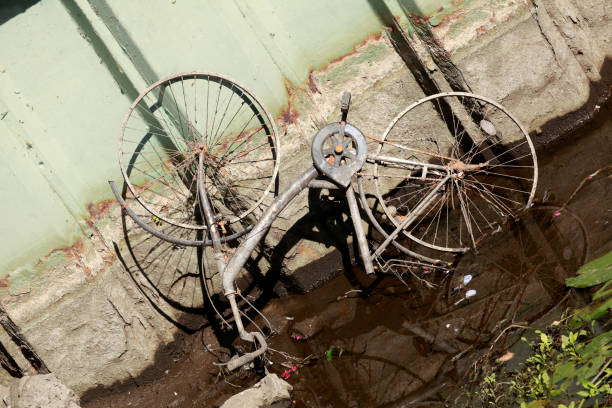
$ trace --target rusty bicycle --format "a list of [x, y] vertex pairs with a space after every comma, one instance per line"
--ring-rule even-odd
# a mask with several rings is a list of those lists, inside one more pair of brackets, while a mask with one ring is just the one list
[[[506, 221], [532, 204], [538, 180], [537, 159], [532, 141], [523, 127], [503, 106], [488, 98], [464, 92], [448, 92], [423, 97], [399, 112], [380, 136], [366, 134], [347, 121], [351, 98], [348, 92], [343, 95], [340, 105], [340, 120], [325, 125], [314, 136], [311, 146], [312, 165], [279, 194], [280, 141], [273, 118], [260, 101], [246, 87], [221, 75], [203, 72], [189, 72], [172, 75], [151, 85], [132, 104], [122, 124], [119, 151], [119, 162], [126, 187], [122, 194], [111, 180], [110, 186], [126, 214], [148, 233], [181, 247], [211, 247], [217, 270], [221, 274], [223, 294], [230, 304], [235, 326], [241, 339], [255, 344], [255, 351], [234, 357], [225, 364], [230, 371], [245, 364], [267, 351], [267, 344], [262, 332], [246, 332], [237, 300], [236, 278], [281, 211], [305, 188], [344, 190], [363, 268], [368, 273], [398, 273], [420, 267], [448, 269], [456, 255], [476, 248], [487, 237], [500, 231]], [[368, 239], [361, 213], [379, 238]], [[125, 202], [127, 193], [144, 211], [139, 214]], [[187, 239], [174, 232], [192, 230], [196, 239]], [[224, 245], [233, 245], [230, 252]], [[162, 231], [161, 225], [171, 226]]]

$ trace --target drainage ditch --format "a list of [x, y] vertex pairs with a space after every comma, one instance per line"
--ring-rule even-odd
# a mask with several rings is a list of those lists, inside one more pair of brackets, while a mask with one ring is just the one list
[[[194, 334], [183, 334], [167, 349], [161, 350], [153, 368], [131, 381], [105, 389], [91, 390], [82, 397], [83, 407], [168, 407], [219, 406], [230, 396], [258, 381], [266, 370], [282, 375], [293, 385], [294, 407], [400, 407], [439, 397], [457, 386], [470, 364], [493, 347], [509, 347], [517, 338], [502, 331], [511, 324], [532, 325], [582, 301], [579, 294], [567, 292], [564, 282], [584, 263], [612, 250], [612, 191], [609, 171], [595, 172], [610, 165], [612, 154], [612, 103], [596, 106], [594, 119], [579, 129], [564, 136], [564, 144], [539, 152], [540, 181], [537, 205], [497, 234], [476, 253], [471, 253], [461, 258], [453, 272], [432, 272], [419, 279], [404, 275], [404, 282], [394, 277], [370, 278], [356, 266], [309, 293], [289, 295], [272, 299], [261, 310], [277, 333], [270, 338], [271, 351], [265, 360], [247, 370], [229, 374], [213, 364], [229, 355], [229, 349], [220, 344], [211, 327]], [[254, 324], [264, 327], [264, 320], [256, 317]]]

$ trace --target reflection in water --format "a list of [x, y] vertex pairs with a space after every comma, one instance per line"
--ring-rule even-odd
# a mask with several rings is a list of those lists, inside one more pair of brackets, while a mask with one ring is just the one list
[[[465, 364], [489, 348], [492, 341], [502, 329], [514, 323], [528, 324], [550, 310], [564, 295], [564, 280], [585, 262], [588, 250], [587, 235], [580, 218], [567, 208], [559, 215], [559, 206], [546, 205], [532, 208], [483, 245], [477, 253], [465, 254], [452, 274], [436, 273], [428, 278], [433, 288], [409, 279], [405, 285], [390, 277], [373, 283], [356, 271], [365, 288], [363, 292], [352, 292], [344, 278], [291, 302], [269, 305], [268, 314], [292, 315], [294, 319], [284, 333], [272, 339], [275, 347], [299, 358], [311, 357], [292, 379], [298, 406], [369, 407], [386, 407], [403, 406], [409, 401], [438, 398], [427, 391], [435, 384], [447, 383], [465, 371]], [[283, 359], [273, 354], [272, 361], [283, 364]], [[499, 344], [503, 344], [505, 338], [498, 338]]]

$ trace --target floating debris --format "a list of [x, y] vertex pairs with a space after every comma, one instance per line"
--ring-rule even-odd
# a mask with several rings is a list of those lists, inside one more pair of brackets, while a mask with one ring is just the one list
[[514, 357], [514, 353], [509, 351], [503, 355], [498, 358], [498, 362], [505, 362], [510, 360]]

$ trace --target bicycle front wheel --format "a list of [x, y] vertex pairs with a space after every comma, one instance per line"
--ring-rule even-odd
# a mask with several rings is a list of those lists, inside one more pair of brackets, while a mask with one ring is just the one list
[[[532, 204], [538, 179], [537, 160], [533, 144], [528, 134], [516, 119], [501, 105], [487, 98], [463, 92], [449, 92], [426, 97], [410, 105], [393, 119], [380, 139], [371, 138], [375, 145], [368, 165], [361, 171], [361, 176], [372, 183], [382, 211], [380, 220], [397, 229], [406, 217], [416, 215], [415, 219], [402, 232], [419, 245], [439, 251], [462, 252], [478, 246], [481, 239], [499, 230], [506, 220]], [[429, 204], [415, 215], [414, 210], [427, 196]], [[385, 158], [401, 158], [404, 162], [385, 160]], [[440, 182], [446, 177], [448, 181], [440, 187]]]
[[199, 215], [196, 179], [199, 154], [204, 151], [204, 181], [218, 223], [222, 226], [244, 221], [242, 227], [254, 221], [247, 218], [274, 189], [279, 166], [279, 139], [273, 119], [257, 98], [243, 86], [223, 76], [202, 72], [189, 72], [172, 75], [151, 85], [132, 104], [122, 124], [119, 153], [119, 163], [127, 186], [136, 199], [153, 217], [179, 227], [196, 230], [205, 230], [206, 226]]

